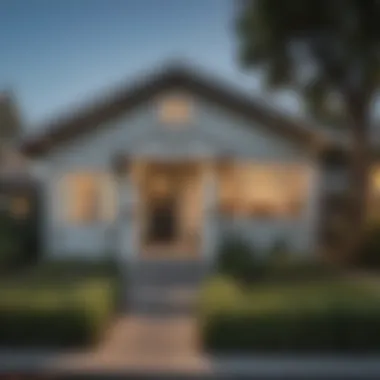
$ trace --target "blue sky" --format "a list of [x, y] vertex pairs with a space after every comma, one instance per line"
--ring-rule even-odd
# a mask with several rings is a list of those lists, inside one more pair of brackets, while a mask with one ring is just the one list
[[12, 88], [16, 96], [26, 123], [33, 126], [89, 100], [115, 85], [143, 74], [145, 70], [152, 70], [173, 59], [182, 59], [210, 71], [243, 88], [257, 88], [257, 81], [240, 70], [236, 57], [236, 43], [233, 26], [234, 16], [234, 0], [0, 0], [0, 9], [0, 89]]

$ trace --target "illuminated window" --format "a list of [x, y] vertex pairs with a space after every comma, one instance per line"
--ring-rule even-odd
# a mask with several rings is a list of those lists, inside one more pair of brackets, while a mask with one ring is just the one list
[[65, 176], [65, 204], [68, 221], [80, 224], [87, 224], [114, 218], [115, 216], [115, 195], [112, 188], [112, 184], [105, 175], [90, 173], [76, 173]]
[[230, 168], [226, 168], [220, 173], [219, 200], [221, 211], [228, 214], [263, 218], [284, 217], [296, 217], [300, 215], [305, 205], [307, 179], [305, 171], [295, 167], [267, 165], [241, 164]]
[[159, 104], [159, 117], [160, 121], [166, 124], [182, 124], [188, 122], [190, 118], [190, 114], [191, 110], [189, 99], [186, 97], [177, 95], [175, 96], [171, 96], [160, 99]]

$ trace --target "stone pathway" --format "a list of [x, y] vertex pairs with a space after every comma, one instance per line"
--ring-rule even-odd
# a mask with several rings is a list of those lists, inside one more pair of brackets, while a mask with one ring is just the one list
[[195, 321], [193, 317], [160, 317], [128, 316], [120, 319], [109, 332], [104, 341], [94, 352], [78, 356], [67, 357], [61, 363], [65, 368], [81, 370], [104, 370], [108, 369], [117, 370], [142, 371], [175, 371], [195, 373], [199, 371], [203, 373], [208, 369], [209, 363], [201, 351]]
[[136, 370], [189, 371], [194, 372], [207, 370], [209, 362], [202, 353], [196, 321], [193, 314], [201, 276], [200, 268], [195, 261], [189, 264], [182, 262], [162, 262], [156, 263], [149, 262], [141, 265], [134, 271], [129, 284], [128, 306], [129, 312], [114, 324], [99, 347], [92, 353], [66, 358], [64, 364], [76, 369], [111, 369]]

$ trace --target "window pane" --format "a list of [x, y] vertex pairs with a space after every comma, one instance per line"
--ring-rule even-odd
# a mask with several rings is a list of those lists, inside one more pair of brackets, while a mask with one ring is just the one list
[[160, 100], [159, 105], [159, 117], [161, 122], [172, 124], [178, 124], [183, 123], [188, 121], [190, 116], [190, 106], [189, 101], [185, 96], [175, 96], [166, 97]]
[[233, 214], [258, 217], [295, 217], [299, 215], [303, 209], [307, 190], [306, 185], [306, 171], [299, 167], [281, 165], [261, 164], [238, 164], [231, 169], [220, 172], [220, 204], [222, 212], [233, 213]]
[[67, 199], [70, 210], [69, 215], [69, 220], [74, 222], [85, 223], [97, 221], [101, 219], [101, 191], [99, 179], [99, 176], [92, 174], [71, 174], [67, 179], [69, 184], [68, 189], [68, 195]]

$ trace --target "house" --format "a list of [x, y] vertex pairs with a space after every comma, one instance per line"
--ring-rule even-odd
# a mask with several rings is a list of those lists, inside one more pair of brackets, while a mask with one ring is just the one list
[[46, 255], [52, 258], [100, 258], [111, 253], [116, 255], [121, 263], [132, 263], [142, 259], [195, 259], [213, 263], [219, 242], [231, 232], [239, 234], [256, 247], [269, 249], [279, 242], [285, 242], [292, 251], [301, 255], [316, 254], [321, 244], [321, 206], [327, 193], [325, 183], [330, 172], [326, 169], [326, 158], [340, 152], [333, 140], [302, 122], [291, 120], [261, 102], [255, 101], [206, 75], [185, 67], [171, 66], [162, 71], [120, 90], [42, 128], [40, 133], [23, 141], [21, 149], [30, 158], [32, 170], [38, 174], [43, 190], [43, 213], [42, 238]]

